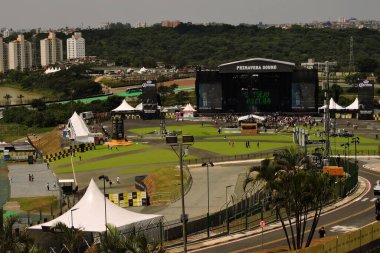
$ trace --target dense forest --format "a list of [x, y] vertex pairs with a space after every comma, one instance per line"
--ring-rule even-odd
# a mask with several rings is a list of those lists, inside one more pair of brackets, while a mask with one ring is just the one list
[[[190, 65], [203, 65], [209, 67], [214, 67], [226, 62], [256, 57], [269, 58], [286, 61], [298, 63], [306, 62], [308, 58], [313, 58], [317, 61], [337, 61], [343, 69], [349, 65], [350, 39], [352, 35], [354, 42], [354, 56], [355, 62], [367, 59], [380, 59], [380, 31], [365, 29], [346, 29], [338, 30], [326, 28], [322, 29], [303, 28], [296, 25], [289, 29], [273, 28], [261, 29], [253, 25], [202, 25], [182, 24], [174, 28], [167, 28], [157, 25], [146, 28], [134, 28], [113, 26], [115, 29], [101, 30], [83, 30], [82, 34], [86, 41], [86, 55], [96, 56], [113, 61], [120, 65], [139, 67], [154, 67], [158, 61], [179, 66]], [[39, 40], [46, 38], [48, 34], [37, 34], [27, 33], [25, 38], [35, 43], [35, 57], [39, 57]], [[64, 49], [66, 49], [66, 38], [72, 37], [59, 32], [56, 36], [63, 40]], [[15, 35], [6, 39], [8, 41], [14, 39]]]
[[211, 26], [182, 24], [175, 28], [165, 28], [158, 26], [146, 28], [98, 30], [81, 31], [86, 41], [86, 55], [93, 55], [115, 61], [120, 65], [154, 67], [158, 61], [179, 66], [190, 65], [202, 65], [210, 67], [214, 67], [226, 62], [256, 57], [269, 58], [293, 62], [299, 64], [312, 57], [317, 61], [337, 61], [342, 68], [347, 67], [349, 62], [350, 42], [350, 36], [354, 38], [354, 54], [355, 62], [366, 59], [380, 59], [380, 31], [365, 29], [346, 29], [342, 30], [324, 29], [311, 29], [295, 26], [286, 30], [278, 28], [259, 29], [255, 26], [247, 26], [217, 25]]

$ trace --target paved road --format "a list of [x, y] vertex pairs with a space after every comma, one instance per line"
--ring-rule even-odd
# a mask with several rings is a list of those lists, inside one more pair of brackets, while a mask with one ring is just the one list
[[[380, 171], [361, 168], [359, 174], [362, 177], [370, 184], [363, 195], [355, 199], [346, 206], [344, 207], [322, 215], [319, 223], [319, 227], [324, 226], [327, 232], [327, 236], [336, 236], [351, 231], [356, 230], [375, 221], [375, 213], [374, 202], [376, 198], [373, 194], [372, 188], [376, 180], [380, 180]], [[261, 248], [261, 234], [257, 234], [252, 236], [247, 237], [234, 241], [223, 243], [207, 248], [192, 251], [194, 252], [227, 252], [242, 253], [259, 251]], [[264, 241], [263, 248], [267, 249], [280, 246], [286, 246], [286, 242], [282, 228], [266, 232], [263, 237]], [[317, 232], [314, 236], [315, 240], [318, 236]], [[375, 162], [379, 165], [379, 159]]]

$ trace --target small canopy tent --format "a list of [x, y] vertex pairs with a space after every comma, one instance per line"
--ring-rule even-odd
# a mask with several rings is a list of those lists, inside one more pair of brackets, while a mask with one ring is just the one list
[[196, 111], [189, 102], [182, 111], [183, 115], [183, 118], [193, 118], [194, 116], [194, 112]]
[[[69, 227], [79, 228], [86, 232], [103, 232], [106, 230], [105, 223], [104, 195], [103, 194], [96, 185], [93, 179], [91, 179], [90, 183], [84, 195], [78, 203], [65, 213], [55, 219], [48, 222], [30, 227], [29, 229], [42, 230], [42, 227], [51, 227], [60, 222], [64, 223]], [[162, 216], [158, 215], [142, 214], [129, 211], [118, 206], [106, 199], [106, 203], [107, 223], [115, 226], [121, 230], [126, 230], [135, 227], [143, 227], [153, 223], [157, 223], [162, 220]], [[72, 212], [73, 218], [70, 217]]]
[[262, 121], [265, 120], [265, 117], [260, 116], [252, 114], [244, 116], [238, 118], [238, 121], [245, 121], [250, 119], [254, 119]]
[[359, 102], [358, 98], [356, 98], [353, 103], [346, 107], [344, 108], [347, 110], [358, 110], [359, 108]]
[[126, 100], [123, 100], [121, 104], [116, 108], [112, 110], [112, 112], [117, 113], [130, 113], [136, 111], [136, 109], [127, 103]]
[[94, 143], [94, 138], [90, 132], [86, 124], [82, 118], [75, 112], [74, 112], [72, 116], [69, 120], [67, 126], [67, 127], [70, 131], [70, 138], [79, 143]]

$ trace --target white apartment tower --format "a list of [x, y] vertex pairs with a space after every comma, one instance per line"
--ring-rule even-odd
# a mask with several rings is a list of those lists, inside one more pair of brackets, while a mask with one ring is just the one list
[[62, 40], [56, 38], [56, 34], [54, 33], [49, 33], [48, 38], [44, 39], [40, 41], [41, 57], [41, 66], [46, 66], [52, 64], [54, 64], [59, 61], [63, 61], [63, 53]]
[[32, 68], [32, 44], [24, 39], [24, 35], [18, 35], [18, 36], [17, 40], [15, 40], [9, 43], [8, 48], [9, 69], [18, 69], [22, 71], [26, 69], [28, 69]]
[[80, 32], [75, 32], [72, 38], [67, 39], [67, 59], [70, 59], [81, 58], [85, 57], [85, 40], [82, 36]]
[[7, 44], [3, 42], [3, 38], [1, 36], [0, 38], [0, 73], [4, 73], [7, 69], [8, 71], [8, 46]]

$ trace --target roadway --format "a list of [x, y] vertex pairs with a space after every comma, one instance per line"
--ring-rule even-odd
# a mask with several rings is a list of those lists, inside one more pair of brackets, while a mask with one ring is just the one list
[[[380, 170], [375, 170], [367, 169], [361, 166], [359, 174], [367, 184], [367, 185], [362, 195], [353, 198], [345, 205], [322, 214], [316, 231], [314, 235], [314, 239], [318, 238], [318, 231], [320, 227], [324, 226], [326, 231], [326, 236], [336, 236], [348, 232], [356, 230], [371, 223], [375, 222], [375, 207], [374, 202], [376, 199], [373, 193], [372, 187], [376, 180], [380, 180]], [[249, 236], [234, 240], [224, 242], [208, 247], [193, 250], [190, 252], [219, 252], [217, 253], [225, 252], [242, 253], [260, 251], [262, 246], [264, 249], [268, 249], [287, 245], [286, 239], [282, 227], [271, 230], [269, 225], [263, 235], [263, 247], [261, 243], [261, 234], [259, 230]], [[308, 221], [308, 225], [310, 225], [312, 221]]]

